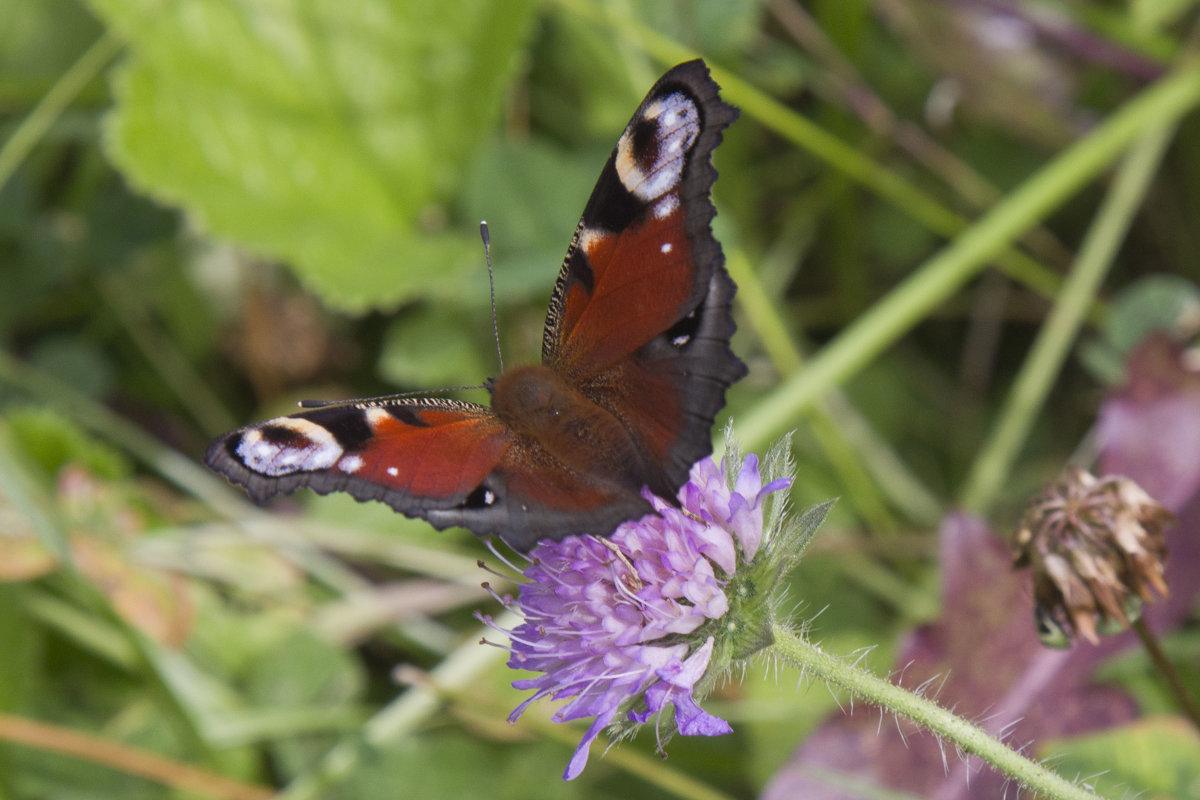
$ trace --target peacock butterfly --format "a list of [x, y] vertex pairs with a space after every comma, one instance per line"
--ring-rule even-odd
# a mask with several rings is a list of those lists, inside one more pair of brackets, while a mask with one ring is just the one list
[[361, 500], [379, 500], [407, 516], [424, 518], [439, 529], [459, 525], [481, 535], [496, 534], [517, 549], [528, 550], [540, 539], [579, 533], [610, 535], [619, 524], [651, 511], [641, 489], [672, 500], [693, 463], [711, 452], [710, 429], [730, 385], [745, 375], [746, 367], [731, 350], [733, 282], [724, 268], [724, 255], [709, 226], [715, 212], [709, 195], [717, 174], [710, 157], [738, 110], [723, 102], [703, 60], [696, 60], [674, 67], [654, 85], [623, 132], [583, 212], [554, 287], [543, 334], [542, 363], [509, 370], [487, 382], [492, 407], [442, 398], [390, 398], [326, 405], [242, 428], [214, 440], [205, 454], [206, 465], [243, 487], [256, 502], [306, 486], [322, 494], [342, 490]]

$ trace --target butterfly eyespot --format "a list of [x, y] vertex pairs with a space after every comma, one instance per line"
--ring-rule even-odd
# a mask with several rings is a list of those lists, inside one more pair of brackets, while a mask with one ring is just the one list
[[463, 506], [467, 508], [486, 508], [495, 505], [497, 501], [497, 496], [492, 490], [481, 484], [473, 490], [463, 502]]

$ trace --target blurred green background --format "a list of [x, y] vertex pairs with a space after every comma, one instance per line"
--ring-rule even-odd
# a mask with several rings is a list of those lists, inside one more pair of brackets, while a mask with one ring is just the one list
[[[291, 785], [287, 798], [749, 796], [759, 791], [836, 702], [829, 692], [764, 663], [705, 703], [737, 732], [715, 740], [674, 739], [667, 762], [655, 757], [653, 730], [595, 760], [574, 784], [559, 778], [580, 731], [548, 723], [551, 704], [539, 704], [514, 727], [503, 720], [519, 699], [500, 648], [479, 647], [473, 609], [499, 613], [480, 586], [482, 545], [464, 531], [440, 533], [379, 506], [303, 493], [258, 511], [197, 462], [208, 440], [226, 429], [294, 409], [295, 402], [481, 383], [496, 368], [478, 219], [490, 222], [501, 339], [509, 363], [535, 360], [552, 282], [595, 177], [641, 96], [671, 64], [702, 55], [742, 115], [717, 152], [716, 229], [740, 288], [734, 348], [751, 367], [726, 409], [750, 451], [796, 429], [797, 506], [839, 496], [837, 510], [794, 579], [798, 615], [817, 615], [813, 635], [838, 654], [874, 645], [863, 663], [886, 672], [898, 634], [939, 616], [936, 528], [946, 509], [962, 505], [1009, 531], [1024, 497], [1051, 477], [1084, 440], [1107, 382], [1120, 378], [1122, 356], [1144, 331], [1194, 313], [1200, 246], [1200, 169], [1195, 1], [1064, 2], [498, 0], [439, 3], [369, 0], [0, 0], [0, 629], [0, 799], [263, 797]], [[1053, 314], [1073, 316], [1029, 403], [1013, 406], [1011, 391]], [[1140, 187], [1116, 220], [1100, 216], [1123, 154], [1158, 138]], [[1116, 238], [1100, 248], [1101, 287], [1072, 285], [1098, 218]], [[49, 724], [55, 747], [29, 739], [27, 720]], [[114, 761], [104, 742], [145, 761]], [[65, 753], [67, 731], [90, 735]]]

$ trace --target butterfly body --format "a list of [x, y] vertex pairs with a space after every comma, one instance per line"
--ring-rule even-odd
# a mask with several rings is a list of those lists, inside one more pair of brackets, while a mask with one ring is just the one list
[[393, 398], [317, 408], [238, 429], [214, 441], [205, 462], [260, 500], [304, 486], [322, 493], [344, 491], [361, 500], [379, 500], [441, 528], [460, 524], [481, 535], [495, 534], [524, 550], [541, 538], [581, 533], [610, 534], [620, 523], [651, 511], [642, 488], [671, 500], [694, 462], [711, 452], [710, 431], [727, 387], [746, 373], [731, 349], [733, 284], [709, 225], [715, 213], [709, 195], [715, 176], [710, 156], [737, 110], [722, 102], [703, 62], [694, 60], [670, 70], [651, 90], [622, 134], [585, 208], [554, 287], [543, 336], [542, 363], [508, 370], [488, 383], [492, 407], [446, 399]]
[[528, 440], [563, 465], [591, 480], [629, 491], [636, 496], [643, 485], [659, 486], [663, 482], [654, 478], [650, 465], [643, 464], [637, 445], [627, 429], [614, 414], [594, 402], [551, 369], [543, 365], [530, 365], [506, 372], [494, 382], [492, 390], [492, 408], [513, 433]]

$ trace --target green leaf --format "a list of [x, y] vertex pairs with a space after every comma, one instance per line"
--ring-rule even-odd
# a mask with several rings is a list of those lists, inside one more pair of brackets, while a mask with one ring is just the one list
[[[310, 705], [331, 709], [348, 704], [362, 695], [363, 676], [359, 666], [347, 652], [299, 627], [272, 643], [270, 649], [260, 655], [247, 678], [247, 696], [258, 706], [271, 709], [293, 709]], [[314, 734], [287, 738], [273, 743], [271, 748], [280, 770], [289, 777], [302, 772], [327, 750], [333, 741], [331, 736]]]
[[480, 796], [479, 789], [485, 785], [488, 800], [533, 800], [581, 797], [586, 793], [582, 782], [568, 783], [557, 778], [571, 754], [567, 747], [548, 743], [523, 743], [504, 746], [460, 733], [431, 732], [406, 738], [384, 749], [369, 751], [348, 782], [332, 789], [325, 795], [331, 800], [346, 800], [362, 798], [403, 797], [412, 799], [469, 797]]
[[1175, 22], [1196, 5], [1196, 0], [1130, 0], [1129, 9], [1131, 18], [1135, 31], [1140, 34], [1145, 35], [1155, 32]]
[[92, 0], [93, 9], [128, 39], [131, 56], [113, 78], [118, 104], [107, 125], [107, 146], [112, 159], [136, 185], [161, 200], [182, 206], [212, 231], [291, 264], [307, 286], [333, 305], [349, 310], [392, 305], [421, 293], [453, 293], [463, 270], [477, 270], [479, 253], [474, 225], [449, 225], [446, 210], [465, 165], [497, 116], [531, 19], [530, 0], [433, 4], [370, 0], [258, 3], [251, 0], [206, 0], [178, 4], [144, 0]]
[[6, 418], [11, 427], [13, 437], [26, 455], [44, 469], [47, 475], [52, 475], [67, 463], [79, 463], [99, 477], [116, 480], [127, 476], [131, 470], [130, 466], [119, 452], [88, 435], [69, 418], [53, 410], [34, 407], [19, 407], [6, 410]]
[[1099, 776], [1087, 779], [1105, 796], [1133, 795], [1151, 800], [1200, 796], [1200, 734], [1182, 718], [1162, 716], [1144, 719], [1098, 734], [1054, 742], [1045, 752], [1053, 752], [1056, 771], [1064, 775]]

